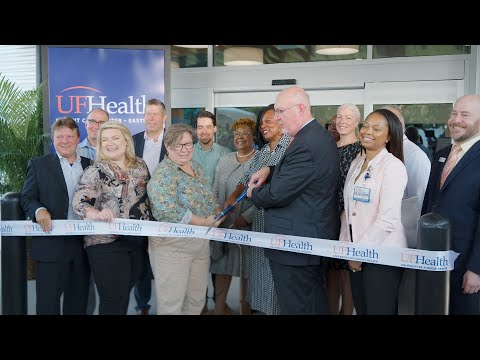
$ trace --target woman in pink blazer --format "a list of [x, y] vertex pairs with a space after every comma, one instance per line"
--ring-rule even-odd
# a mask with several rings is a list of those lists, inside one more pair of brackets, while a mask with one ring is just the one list
[[[394, 113], [385, 109], [379, 109], [368, 115], [360, 130], [360, 141], [365, 152], [353, 161], [347, 175], [344, 189], [345, 209], [341, 216], [341, 224], [340, 241], [352, 242], [377, 248], [387, 246], [408, 247], [401, 220], [401, 209], [402, 199], [408, 179], [406, 169], [403, 163], [403, 135], [400, 121]], [[388, 315], [397, 314], [398, 290], [403, 268], [353, 261], [349, 261], [353, 299], [357, 315], [383, 314]]]

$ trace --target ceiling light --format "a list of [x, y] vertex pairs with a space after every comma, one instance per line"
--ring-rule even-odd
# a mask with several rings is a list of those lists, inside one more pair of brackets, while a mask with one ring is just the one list
[[358, 52], [359, 52], [359, 45], [316, 45], [316, 52], [317, 54], [326, 55], [345, 55], [354, 54]]
[[263, 64], [263, 49], [259, 48], [251, 47], [230, 47], [224, 50], [224, 65], [229, 66], [252, 65], [259, 65]]

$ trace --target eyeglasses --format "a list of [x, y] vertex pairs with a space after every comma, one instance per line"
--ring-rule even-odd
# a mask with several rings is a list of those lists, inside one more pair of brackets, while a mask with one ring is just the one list
[[88, 123], [91, 125], [95, 125], [100, 126], [107, 122], [108, 121], [97, 121], [93, 119], [87, 119]]
[[177, 144], [173, 146], [174, 150], [177, 151], [181, 151], [184, 147], [187, 150], [192, 150], [193, 148], [193, 142], [186, 142], [188, 143], [181, 144]]
[[297, 104], [293, 105], [287, 108], [283, 109], [275, 109], [275, 108], [273, 109], [274, 113], [278, 115], [282, 115], [285, 111], [296, 106], [300, 105], [301, 104]]
[[245, 138], [251, 135], [251, 133], [246, 133], [248, 132], [243, 133], [239, 132], [233, 132], [234, 137], [239, 138], [241, 138], [239, 137]]

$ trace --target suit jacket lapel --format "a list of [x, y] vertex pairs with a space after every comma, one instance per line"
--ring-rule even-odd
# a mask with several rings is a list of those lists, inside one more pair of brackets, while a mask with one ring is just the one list
[[135, 153], [137, 157], [143, 158], [143, 153], [145, 140], [144, 138], [145, 132], [142, 132], [141, 135], [135, 135], [138, 136], [138, 141], [135, 142]]
[[84, 171], [86, 168], [94, 163], [94, 161], [84, 157], [81, 157], [81, 164]]
[[167, 151], [163, 140], [162, 142], [161, 151], [160, 155], [159, 162], [161, 162], [166, 154], [166, 150]]
[[284, 160], [291, 149], [292, 144], [302, 138], [302, 136], [308, 132], [312, 128], [316, 125], [320, 126], [319, 125], [314, 118], [313, 121], [312, 121], [302, 128], [295, 136], [291, 142], [288, 146], [283, 156], [275, 167], [275, 170], [278, 171], [281, 167], [284, 161]]
[[[474, 159], [478, 156], [480, 156], [480, 141], [478, 141], [478, 142], [474, 144], [460, 160], [457, 164], [452, 170], [446, 179], [444, 184], [442, 188], [442, 190], [446, 188], [448, 185], [455, 177], [458, 174]], [[442, 170], [443, 172], [443, 168], [442, 166]]]
[[[60, 160], [57, 154], [55, 153], [50, 155], [48, 166], [49, 166], [51, 171], [49, 175], [53, 180], [57, 182], [61, 189], [67, 194], [68, 194], [67, 188], [63, 172], [60, 164]], [[53, 190], [56, 187], [52, 187]]]

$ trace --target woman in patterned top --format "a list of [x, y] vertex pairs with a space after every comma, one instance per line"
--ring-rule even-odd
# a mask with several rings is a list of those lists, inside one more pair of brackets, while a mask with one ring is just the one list
[[[99, 129], [97, 159], [95, 164], [87, 168], [83, 174], [77, 186], [72, 203], [74, 211], [86, 220], [103, 221], [111, 222], [114, 218], [151, 220], [146, 188], [150, 177], [147, 166], [143, 160], [135, 156], [132, 137], [128, 128], [118, 122], [107, 122]], [[141, 236], [95, 235], [85, 235], [84, 240], [91, 268], [100, 298], [99, 309], [99, 315], [123, 315], [127, 313], [131, 289], [144, 266], [145, 256], [146, 238]]]
[[[353, 104], [347, 103], [342, 105], [337, 109], [337, 113], [334, 125], [340, 137], [337, 142], [337, 146], [339, 153], [339, 164], [340, 168], [338, 182], [336, 191], [338, 195], [338, 217], [342, 213], [344, 206], [343, 192], [346, 176], [350, 167], [351, 162], [356, 158], [361, 151], [361, 145], [358, 139], [358, 127], [360, 120], [360, 112], [357, 106]], [[351, 315], [354, 309], [347, 261], [340, 259], [330, 258], [328, 262], [328, 268], [326, 274], [327, 292], [331, 315]], [[342, 305], [339, 311], [340, 295], [342, 299]]]
[[[243, 294], [241, 294], [242, 314], [248, 314], [250, 310], [246, 297], [249, 257], [249, 247], [247, 246], [216, 241], [210, 241], [211, 257], [210, 273], [215, 274], [215, 315], [227, 315], [231, 313], [226, 301], [232, 277], [237, 276], [241, 277]], [[214, 191], [220, 203], [224, 203], [248, 170], [255, 154], [253, 136], [255, 129], [255, 124], [253, 120], [246, 118], [240, 118], [232, 125], [234, 145], [237, 151], [226, 154], [220, 159], [216, 167], [214, 186]], [[235, 212], [228, 215], [221, 225], [221, 227], [247, 230], [251, 229], [251, 218], [253, 210], [253, 203], [246, 198], [238, 206]], [[240, 274], [240, 253], [242, 257], [242, 274]]]
[[[192, 161], [194, 132], [190, 126], [181, 124], [174, 124], [167, 129], [164, 136], [164, 141], [167, 151], [167, 155], [157, 167], [148, 185], [148, 194], [152, 204], [152, 214], [157, 221], [205, 226], [209, 226], [214, 219], [215, 214], [222, 211], [215, 196], [204, 171], [198, 162]], [[149, 237], [149, 255], [154, 276], [157, 304], [157, 314], [161, 315], [170, 314], [200, 314], [205, 304], [205, 294], [207, 290], [210, 257], [209, 240], [194, 238], [172, 237]], [[222, 222], [223, 218], [215, 223], [215, 228]]]
[[[251, 175], [260, 169], [265, 166], [273, 166], [277, 164], [283, 156], [290, 142], [290, 136], [286, 134], [282, 134], [280, 126], [274, 119], [273, 103], [260, 112], [257, 118], [257, 128], [265, 141], [263, 147], [256, 153], [248, 171], [241, 182], [227, 200], [225, 206], [234, 202], [236, 198], [246, 187]], [[278, 306], [272, 274], [270, 269], [269, 260], [265, 257], [263, 248], [257, 247], [250, 247], [250, 261], [248, 277], [248, 300], [252, 309], [268, 315], [274, 315], [278, 314]], [[264, 232], [264, 210], [253, 207], [252, 231], [260, 232]]]

